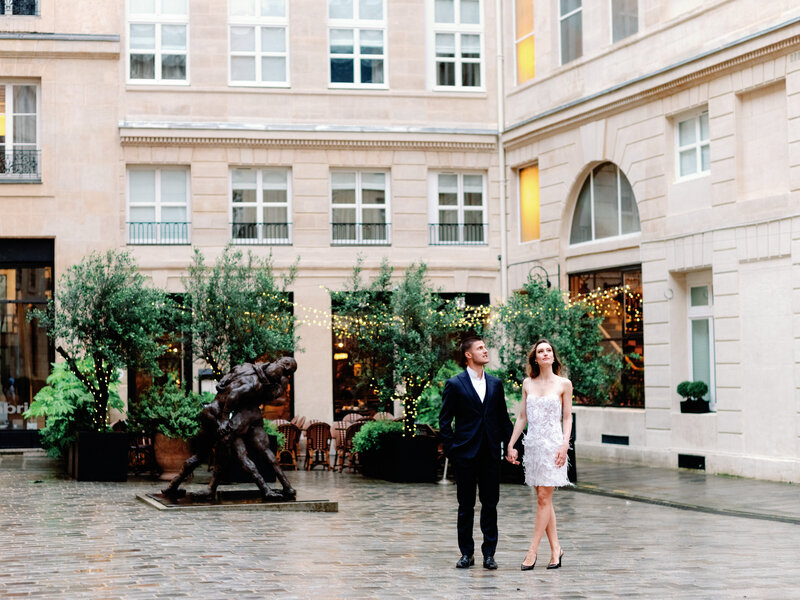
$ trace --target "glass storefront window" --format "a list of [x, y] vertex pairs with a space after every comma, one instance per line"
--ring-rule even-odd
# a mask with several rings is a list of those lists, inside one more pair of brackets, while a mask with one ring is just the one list
[[644, 364], [641, 266], [637, 266], [609, 269], [569, 275], [570, 298], [589, 297], [597, 313], [604, 317], [600, 327], [604, 338], [602, 343], [606, 352], [622, 354], [623, 368], [609, 398], [576, 398], [578, 404], [619, 406], [644, 408]]
[[22, 266], [0, 261], [0, 430], [38, 429], [44, 426], [43, 420], [25, 421], [23, 414], [30, 406], [35, 395], [45, 386], [50, 370], [50, 364], [54, 359], [54, 350], [45, 332], [35, 320], [28, 323], [27, 314], [35, 308], [44, 308], [52, 295], [52, 266]]

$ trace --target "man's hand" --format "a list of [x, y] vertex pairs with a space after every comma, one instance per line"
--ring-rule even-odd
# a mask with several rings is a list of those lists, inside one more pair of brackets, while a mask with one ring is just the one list
[[507, 452], [506, 456], [506, 460], [511, 463], [516, 465], [520, 464], [518, 458], [518, 452], [514, 447], [510, 447]]

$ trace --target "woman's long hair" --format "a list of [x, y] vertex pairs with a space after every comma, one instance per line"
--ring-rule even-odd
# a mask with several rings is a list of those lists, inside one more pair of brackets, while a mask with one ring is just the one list
[[555, 348], [547, 339], [539, 339], [533, 346], [527, 357], [527, 366], [526, 370], [529, 377], [534, 378], [538, 377], [540, 373], [540, 368], [538, 364], [535, 360], [536, 352], [539, 345], [546, 343], [552, 347], [554, 360], [552, 369], [554, 374], [560, 375], [562, 365]]

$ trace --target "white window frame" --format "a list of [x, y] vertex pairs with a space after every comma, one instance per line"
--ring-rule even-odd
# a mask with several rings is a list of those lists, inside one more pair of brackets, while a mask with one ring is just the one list
[[[430, 171], [429, 176], [429, 221], [434, 233], [429, 236], [429, 244], [434, 245], [488, 245], [488, 221], [487, 176], [485, 172], [442, 170], [444, 171]], [[439, 175], [455, 175], [457, 179], [457, 202], [455, 206], [439, 207]], [[481, 176], [482, 202], [481, 207], [467, 207], [464, 203], [464, 176]], [[457, 213], [458, 241], [439, 240], [440, 210], [445, 210]], [[481, 224], [483, 232], [483, 241], [477, 242], [464, 240], [465, 212], [481, 212]]]
[[[710, 175], [711, 164], [710, 151], [710, 125], [709, 112], [707, 106], [701, 109], [680, 115], [674, 118], [675, 162], [676, 168], [676, 180], [681, 181], [685, 181]], [[684, 176], [681, 172], [681, 153], [693, 149], [695, 150], [696, 172]], [[680, 144], [680, 124], [692, 120], [694, 121], [695, 133], [695, 142], [682, 146]], [[700, 117], [705, 114], [708, 121], [708, 138], [701, 139]], [[709, 164], [707, 170], [702, 170], [702, 150], [706, 145], [709, 149]]]
[[609, 0], [609, 28], [610, 42], [612, 45], [620, 42], [634, 36], [638, 33], [639, 29], [639, 0], [635, 0], [637, 7], [637, 31], [615, 41], [614, 38], [614, 0]]
[[557, 0], [558, 4], [557, 8], [558, 12], [558, 36], [559, 58], [559, 64], [562, 66], [580, 59], [583, 55], [583, 43], [581, 43], [581, 54], [567, 62], [564, 62], [562, 40], [561, 38], [562, 22], [568, 18], [578, 13], [581, 13], [581, 29], [580, 33], [582, 42], [583, 34], [583, 21], [582, 17], [583, 5], [583, 0], [581, 0], [581, 6], [563, 15], [561, 13], [560, 0]]
[[[333, 204], [333, 178], [331, 177], [329, 183], [329, 221], [331, 229], [330, 233], [331, 245], [391, 245], [392, 241], [391, 236], [391, 203], [390, 172], [382, 169], [331, 169], [330, 173], [355, 173], [355, 202], [351, 204]], [[382, 240], [364, 240], [363, 231], [363, 212], [364, 206], [362, 202], [363, 193], [362, 176], [366, 174], [380, 173], [384, 175], [385, 189], [385, 198], [384, 209], [386, 217], [384, 222], [386, 238]], [[340, 209], [355, 208], [355, 226], [356, 235], [355, 239], [334, 239], [334, 223], [333, 214], [334, 208]], [[367, 209], [379, 207], [381, 205], [367, 205]]]
[[[454, 0], [454, 23], [436, 23], [435, 18], [435, 0], [428, 0], [427, 4], [428, 38], [428, 78], [430, 82], [430, 89], [434, 91], [486, 92], [486, 85], [484, 15], [484, 0], [479, 0], [479, 9], [480, 22], [476, 24], [460, 24], [461, 5], [460, 0]], [[436, 34], [453, 34], [455, 39], [453, 62], [455, 66], [455, 85], [451, 86], [437, 84], [437, 75]], [[461, 57], [461, 35], [477, 35], [480, 40], [480, 56], [479, 60], [471, 59], [465, 59]], [[480, 86], [462, 86], [462, 67], [464, 63], [475, 64], [479, 65]]]
[[[140, 13], [132, 14], [130, 10], [130, 0], [126, 0], [126, 28], [125, 32], [126, 44], [126, 83], [136, 85], [163, 85], [186, 86], [190, 85], [190, 52], [191, 42], [189, 20], [191, 0], [186, 0], [187, 15], [163, 15], [161, 9], [163, 0], [153, 0], [155, 4], [155, 12], [151, 14]], [[148, 52], [131, 49], [131, 25], [155, 25], [155, 46], [152, 52], [154, 56], [155, 66], [154, 79], [135, 79], [131, 77], [131, 54], [152, 54]], [[164, 53], [161, 47], [162, 25], [184, 25], [186, 29], [186, 47], [184, 51], [171, 50]], [[162, 54], [185, 56], [185, 79], [162, 79]]]
[[[353, 19], [329, 18], [329, 0], [326, 0], [325, 5], [327, 20], [327, 29], [328, 83], [330, 89], [389, 89], [388, 51], [387, 0], [382, 0], [382, 20], [361, 19], [358, 14], [359, 8], [359, 0], [353, 0]], [[361, 83], [361, 77], [360, 60], [379, 59], [383, 61], [383, 83]], [[351, 30], [353, 34], [353, 54], [332, 54], [331, 49], [331, 30]], [[361, 54], [360, 39], [362, 30], [382, 31], [383, 50], [382, 54]], [[336, 58], [353, 60], [353, 82], [332, 82], [331, 60]]]
[[[710, 377], [708, 397], [710, 410], [716, 411], [715, 342], [715, 337], [713, 311], [713, 291], [711, 273], [707, 271], [699, 273], [689, 273], [686, 277], [686, 287], [688, 363], [687, 367], [690, 380], [694, 381], [694, 350], [692, 342], [692, 322], [707, 320], [709, 333], [709, 353]], [[691, 288], [700, 286], [708, 287], [709, 304], [705, 306], [691, 306]]]
[[34, 7], [34, 13], [14, 14], [13, 9], [15, 0], [0, 0], [3, 4], [4, 8], [4, 14], [0, 16], [18, 17], [31, 16], [40, 16], [40, 0], [31, 0]]
[[[228, 85], [232, 87], [256, 87], [287, 88], [291, 86], [290, 67], [290, 41], [289, 16], [290, 4], [289, 0], [284, 0], [284, 17], [262, 16], [234, 16], [229, 13], [228, 20]], [[233, 27], [250, 27], [254, 29], [255, 41], [255, 52], [233, 51], [231, 47], [231, 31]], [[285, 48], [284, 52], [262, 52], [261, 47], [262, 28], [280, 28], [284, 29]], [[286, 76], [284, 81], [264, 81], [263, 77], [261, 57], [282, 57], [285, 61]], [[256, 79], [251, 81], [233, 79], [232, 59], [236, 56], [254, 56]]]
[[[252, 166], [236, 165], [229, 168], [229, 206], [230, 240], [232, 244], [292, 245], [292, 172], [289, 167], [277, 166]], [[233, 203], [233, 193], [234, 189], [233, 170], [256, 170], [256, 201], [252, 203]], [[234, 238], [232, 231], [234, 225], [233, 216], [233, 209], [240, 207], [244, 208], [249, 207], [255, 208], [257, 217], [257, 238]], [[263, 175], [265, 170], [284, 171], [286, 178], [286, 203], [264, 202], [263, 195], [264, 188]], [[286, 208], [286, 216], [287, 236], [283, 238], [269, 237], [264, 233], [263, 208]]]
[[[592, 239], [583, 242], [569, 243], [572, 247], [615, 239], [621, 239], [641, 235], [641, 218], [639, 221], [640, 227], [639, 231], [626, 233], [622, 233], [622, 215], [621, 192], [621, 177], [623, 174], [619, 166], [614, 163], [608, 163], [613, 165], [616, 169], [617, 179], [617, 209], [618, 217], [617, 221], [618, 231], [618, 235], [597, 238], [595, 230], [595, 221], [594, 172], [599, 165], [597, 165], [589, 171], [590, 199], [590, 214]], [[575, 216], [576, 202], [572, 212], [572, 221], [570, 221], [570, 238], [572, 231], [572, 227]], [[636, 203], [635, 196], [633, 202]]]
[[[189, 167], [181, 165], [128, 165], [126, 169], [126, 222], [128, 226], [128, 231], [126, 235], [127, 245], [145, 245], [149, 244], [166, 245], [185, 245], [191, 243], [191, 180]], [[186, 214], [186, 238], [178, 241], [164, 243], [162, 235], [162, 228], [157, 226], [152, 229], [156, 234], [154, 238], [148, 238], [144, 240], [131, 241], [130, 237], [131, 207], [155, 207], [153, 225], [160, 225], [164, 223], [161, 214], [162, 208], [185, 207]], [[161, 174], [162, 170], [184, 171], [186, 178], [186, 197], [184, 203], [162, 203], [161, 198]], [[130, 183], [130, 174], [134, 171], [155, 171], [155, 198], [153, 202], [132, 202]], [[149, 223], [149, 221], [137, 221], [137, 223]]]
[[[0, 85], [5, 86], [5, 110], [3, 114], [5, 118], [5, 140], [3, 144], [5, 148], [5, 165], [13, 165], [15, 148], [22, 150], [28, 149], [36, 152], [36, 168], [35, 173], [0, 173], [0, 180], [11, 179], [15, 180], [22, 179], [28, 180], [32, 179], [37, 180], [41, 178], [41, 88], [39, 83], [22, 81], [0, 81]], [[32, 149], [28, 144], [22, 144], [22, 148], [18, 148], [14, 141], [14, 116], [30, 115], [30, 113], [19, 113], [15, 112], [13, 93], [16, 86], [26, 86], [35, 88], [36, 98], [35, 102], [36, 134], [36, 140]]]

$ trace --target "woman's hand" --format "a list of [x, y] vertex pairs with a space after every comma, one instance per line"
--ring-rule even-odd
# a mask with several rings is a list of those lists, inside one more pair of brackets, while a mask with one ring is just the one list
[[567, 458], [568, 444], [566, 441], [559, 449], [556, 455], [555, 460], [555, 465], [559, 468], [563, 467], [566, 462]]
[[507, 452], [506, 456], [506, 460], [511, 463], [516, 465], [520, 464], [518, 458], [518, 452], [514, 447], [510, 447]]

